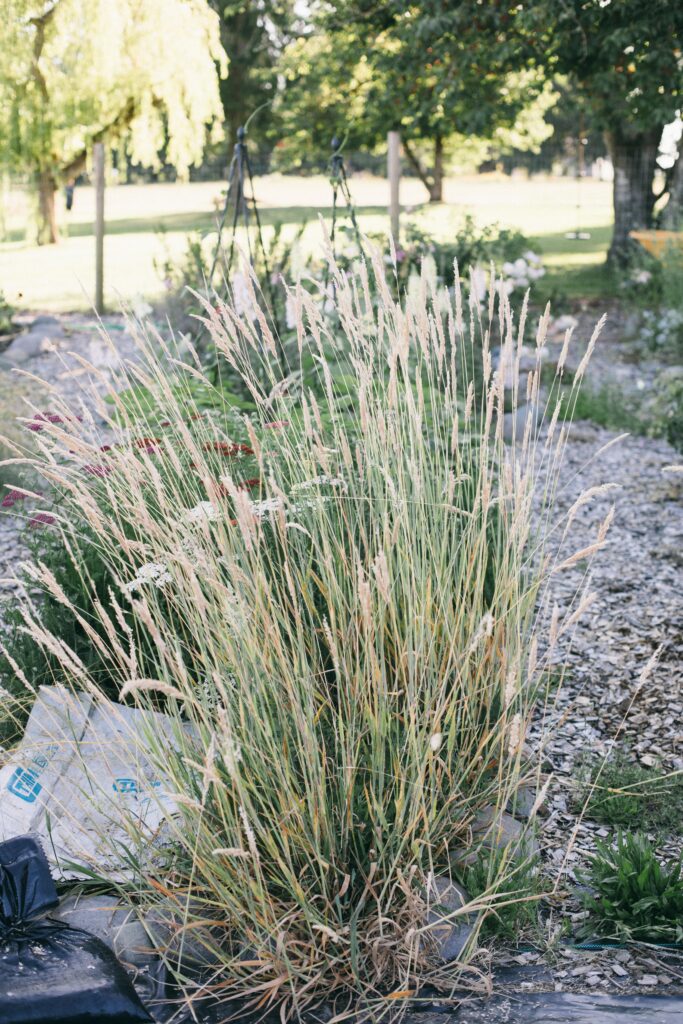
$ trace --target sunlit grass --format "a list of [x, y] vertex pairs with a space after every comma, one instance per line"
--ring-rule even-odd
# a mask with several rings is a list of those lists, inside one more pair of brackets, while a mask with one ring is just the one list
[[[552, 274], [538, 295], [551, 286], [570, 295], [603, 294], [611, 289], [610, 281], [599, 269], [604, 259], [610, 233], [611, 185], [589, 179], [581, 183], [580, 194], [573, 179], [530, 179], [483, 175], [450, 180], [446, 182], [445, 204], [434, 208], [424, 204], [424, 188], [413, 178], [402, 181], [403, 219], [414, 218], [439, 238], [448, 238], [457, 228], [458, 219], [470, 212], [481, 225], [495, 222], [524, 231], [541, 251]], [[112, 309], [138, 295], [152, 297], [161, 293], [162, 285], [154, 263], [163, 259], [166, 250], [179, 258], [184, 249], [188, 233], [213, 231], [221, 201], [222, 182], [113, 186], [107, 190], [106, 208], [108, 236], [105, 242], [105, 296]], [[94, 289], [93, 189], [84, 187], [76, 189], [74, 209], [67, 224], [70, 235], [60, 246], [39, 248], [24, 242], [27, 218], [26, 198], [12, 193], [4, 219], [5, 241], [0, 246], [0, 285], [10, 302], [24, 308], [54, 310], [90, 308]], [[256, 190], [268, 236], [274, 223], [283, 223], [283, 239], [294, 235], [302, 221], [308, 222], [303, 244], [315, 252], [320, 244], [319, 212], [330, 219], [331, 190], [326, 176], [307, 178], [272, 175], [256, 180]], [[385, 180], [364, 175], [352, 178], [351, 187], [363, 232], [385, 232], [389, 223], [386, 215], [387, 187]], [[564, 235], [578, 226], [592, 234], [589, 241], [569, 241]]]

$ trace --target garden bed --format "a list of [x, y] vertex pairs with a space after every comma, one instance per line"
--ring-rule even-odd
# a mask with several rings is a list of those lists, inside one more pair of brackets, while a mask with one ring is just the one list
[[[539, 825], [543, 878], [557, 893], [543, 902], [539, 926], [522, 937], [523, 947], [514, 949], [494, 938], [483, 942], [474, 964], [485, 971], [492, 966], [544, 966], [527, 980], [507, 982], [517, 991], [596, 993], [683, 993], [683, 957], [676, 951], [633, 945], [623, 949], [575, 949], [571, 937], [584, 918], [573, 890], [580, 879], [576, 872], [595, 851], [595, 839], [610, 839], [615, 826], [582, 812], [590, 758], [607, 758], [615, 749], [646, 771], [683, 771], [683, 697], [679, 686], [683, 673], [683, 622], [680, 595], [683, 591], [683, 476], [666, 468], [682, 460], [665, 441], [633, 436], [615, 443], [617, 434], [583, 420], [572, 427], [562, 478], [565, 484], [558, 497], [558, 512], [566, 512], [584, 489], [612, 482], [617, 488], [598, 495], [576, 515], [573, 548], [589, 545], [612, 503], [617, 510], [605, 550], [591, 568], [591, 586], [596, 600], [574, 630], [571, 644], [561, 644], [554, 658], [568, 667], [546, 707], [537, 709], [537, 728], [527, 737], [531, 748], [541, 735], [550, 736], [543, 748], [544, 774], [552, 777]], [[64, 317], [54, 332], [53, 345], [30, 360], [27, 370], [50, 381], [74, 408], [82, 398], [82, 371], [67, 353], [71, 349], [101, 364], [103, 357], [110, 361], [100, 386], [103, 392], [117, 366], [110, 350], [100, 347], [91, 319]], [[620, 326], [612, 328], [596, 349], [596, 380], [641, 390], [638, 380], [653, 381], [657, 362], [634, 363], [630, 347], [621, 345]], [[20, 539], [21, 519], [7, 516], [0, 521], [4, 546], [0, 571], [6, 591], [17, 588], [11, 578], [25, 552]], [[569, 607], [585, 576], [587, 566], [581, 562], [552, 579], [552, 597], [561, 609]], [[683, 842], [679, 825], [649, 830], [665, 856], [680, 854]], [[133, 355], [133, 343], [124, 331], [114, 330], [117, 349], [124, 358]], [[41, 506], [33, 500], [25, 505], [24, 519]], [[655, 653], [658, 659], [641, 683], [640, 676]], [[579, 332], [583, 337], [583, 322], [592, 314], [580, 313]], [[121, 327], [120, 319], [111, 319], [113, 328]]]

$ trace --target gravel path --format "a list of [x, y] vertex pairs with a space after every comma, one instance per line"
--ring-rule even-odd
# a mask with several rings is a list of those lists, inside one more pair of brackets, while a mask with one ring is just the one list
[[[632, 436], [606, 447], [617, 436], [584, 421], [573, 424], [563, 468], [564, 486], [557, 498], [557, 514], [566, 513], [583, 490], [609, 482], [618, 485], [613, 491], [598, 496], [580, 511], [572, 528], [570, 553], [591, 544], [611, 505], [616, 508], [607, 543], [589, 566], [581, 563], [552, 577], [550, 601], [562, 611], [570, 607], [578, 590], [594, 590], [596, 599], [564, 642], [560, 640], [553, 661], [567, 665], [562, 685], [530, 733], [529, 742], [535, 747], [543, 737], [544, 769], [553, 775], [545, 815], [539, 822], [544, 871], [558, 886], [558, 896], [549, 906], [548, 932], [562, 921], [574, 930], [584, 917], [572, 890], [577, 881], [576, 869], [585, 868], [587, 856], [595, 851], [595, 838], [610, 840], [615, 829], [576, 815], [577, 768], [586, 755], [606, 756], [614, 746], [646, 768], [660, 766], [666, 771], [683, 771], [683, 474], [668, 472], [666, 467], [683, 462], [683, 457], [664, 442]], [[549, 981], [559, 990], [664, 991], [683, 992], [683, 954], [641, 947], [617, 951], [578, 951], [562, 949], [549, 962]], [[664, 855], [677, 855], [683, 846], [683, 821], [678, 836], [653, 837]], [[541, 954], [525, 953], [514, 962], [542, 963]], [[657, 651], [657, 662], [642, 683], [641, 675]], [[632, 829], [643, 827], [635, 820]]]
[[[27, 431], [11, 423], [16, 416], [32, 416], [27, 402], [42, 410], [49, 410], [49, 397], [38, 381], [47, 381], [56, 387], [62, 399], [77, 412], [84, 403], [89, 406], [88, 393], [93, 385], [104, 395], [121, 361], [136, 358], [135, 344], [126, 329], [122, 316], [106, 316], [103, 322], [116, 347], [116, 353], [103, 341], [95, 317], [82, 314], [65, 314], [58, 316], [24, 317], [23, 321], [29, 330], [0, 354], [0, 410], [4, 427], [13, 439], [26, 444]], [[13, 579], [13, 569], [26, 555], [26, 548], [21, 539], [21, 533], [26, 519], [42, 507], [37, 501], [28, 501], [8, 512], [0, 508], [0, 594], [14, 591], [17, 585]], [[80, 356], [99, 368], [104, 379], [93, 378], [75, 356]], [[18, 482], [11, 469], [0, 470], [0, 483]], [[25, 486], [34, 486], [30, 480], [25, 480]], [[3, 447], [0, 442], [0, 457], [6, 457], [2, 453]]]

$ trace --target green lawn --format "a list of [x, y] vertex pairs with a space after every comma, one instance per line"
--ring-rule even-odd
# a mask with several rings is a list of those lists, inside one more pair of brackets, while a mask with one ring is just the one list
[[[447, 180], [443, 205], [428, 207], [423, 187], [416, 180], [404, 179], [401, 194], [405, 219], [414, 218], [440, 238], [450, 236], [464, 213], [470, 213], [482, 224], [494, 222], [523, 230], [541, 251], [549, 272], [538, 291], [539, 297], [553, 293], [593, 296], [609, 292], [610, 281], [601, 269], [610, 233], [611, 185], [587, 179], [578, 186], [574, 180], [545, 178], [526, 179], [487, 175]], [[222, 200], [220, 182], [207, 183], [111, 186], [106, 195], [105, 286], [106, 302], [113, 308], [138, 296], [154, 297], [163, 290], [158, 266], [166, 254], [181, 255], [189, 232], [213, 232]], [[93, 190], [87, 187], [77, 189], [72, 214], [60, 213], [69, 235], [59, 246], [37, 247], [25, 242], [28, 197], [14, 192], [5, 206], [3, 240], [0, 244], [0, 289], [12, 304], [27, 309], [60, 310], [90, 308], [94, 287]], [[267, 234], [275, 223], [283, 223], [283, 234], [292, 234], [306, 221], [305, 245], [313, 249], [319, 244], [321, 230], [318, 220], [320, 213], [329, 221], [332, 191], [325, 176], [307, 178], [270, 175], [256, 180], [256, 192]], [[364, 175], [350, 179], [362, 231], [379, 232], [387, 230], [387, 185], [383, 179]], [[572, 241], [564, 235], [578, 226], [592, 235], [588, 241]]]

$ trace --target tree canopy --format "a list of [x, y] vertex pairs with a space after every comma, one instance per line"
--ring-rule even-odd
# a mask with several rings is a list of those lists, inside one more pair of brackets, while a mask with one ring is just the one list
[[222, 116], [218, 75], [227, 73], [227, 60], [220, 42], [218, 18], [205, 0], [47, 0], [0, 0], [2, 13], [0, 35], [0, 159], [12, 169], [33, 174], [40, 188], [42, 222], [48, 239], [55, 240], [54, 191], [59, 183], [73, 178], [84, 169], [93, 141], [117, 139], [134, 161], [147, 166], [158, 165], [160, 153], [184, 175], [202, 156], [208, 132], [219, 130]]
[[650, 226], [656, 197], [652, 186], [663, 125], [673, 121], [683, 102], [683, 4], [666, 0], [538, 0], [525, 0], [514, 23], [520, 37], [549, 75], [558, 72], [569, 75], [596, 125], [603, 131], [615, 169], [615, 229], [610, 254], [618, 259], [627, 248], [629, 230]]
[[[355, 144], [374, 145], [392, 128], [401, 130], [407, 156], [435, 199], [440, 199], [444, 146], [453, 133], [488, 138], [500, 127], [512, 127], [523, 110], [548, 88], [529, 48], [516, 48], [504, 30], [508, 20], [507, 5], [492, 1], [463, 0], [455, 4], [437, 0], [392, 0], [388, 3], [377, 0], [339, 0], [334, 4], [321, 4], [313, 9], [312, 34], [293, 43], [284, 53], [282, 66], [287, 84], [283, 97], [283, 121], [289, 129], [285, 141], [290, 145], [311, 131], [342, 135], [347, 131]], [[431, 171], [424, 167], [419, 153], [427, 142], [433, 149]]]
[[279, 70], [278, 63], [281, 52], [296, 30], [298, 23], [295, 13], [293, 0], [208, 0], [220, 19], [220, 39], [230, 63], [230, 76], [220, 82], [220, 91], [228, 142], [234, 144], [238, 127], [243, 125], [256, 110], [263, 108], [250, 131], [250, 137], [262, 145], [272, 129], [273, 121], [272, 105], [278, 89]]

